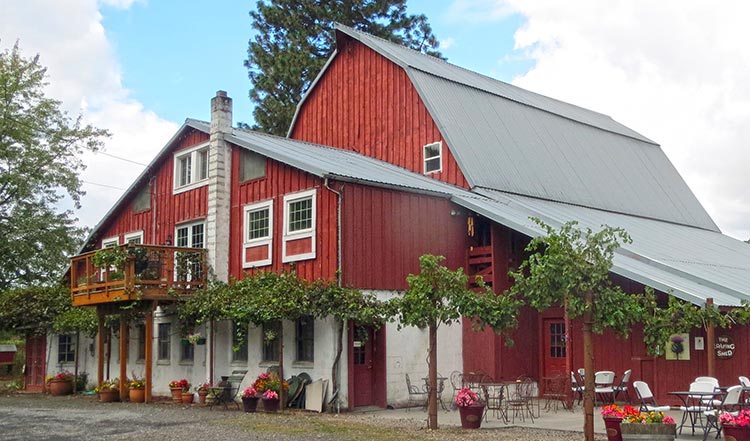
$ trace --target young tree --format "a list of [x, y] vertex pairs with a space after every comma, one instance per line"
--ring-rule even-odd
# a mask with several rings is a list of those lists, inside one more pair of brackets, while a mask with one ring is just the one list
[[518, 312], [521, 302], [513, 295], [497, 295], [478, 278], [479, 292], [468, 289], [468, 279], [462, 268], [452, 271], [442, 265], [443, 256], [423, 255], [420, 259], [420, 274], [407, 276], [407, 282], [409, 287], [402, 297], [393, 300], [393, 307], [399, 320], [399, 328], [403, 326], [413, 326], [424, 329], [428, 328], [429, 336], [428, 359], [429, 392], [428, 399], [428, 427], [433, 430], [438, 428], [437, 407], [437, 329], [442, 324], [448, 325], [459, 322], [462, 316], [472, 321], [473, 329], [480, 330], [488, 327], [498, 334], [516, 327]]
[[38, 56], [28, 59], [21, 56], [17, 43], [12, 49], [0, 52], [0, 229], [3, 233], [0, 237], [0, 289], [56, 282], [68, 262], [67, 257], [76, 250], [84, 231], [75, 227], [72, 211], [59, 211], [57, 204], [66, 194], [77, 207], [82, 194], [79, 173], [85, 168], [79, 156], [85, 151], [94, 151], [100, 148], [107, 132], [82, 123], [80, 117], [74, 120], [60, 109], [60, 102], [46, 97], [44, 93], [46, 69], [40, 65]]
[[255, 129], [282, 136], [287, 134], [297, 104], [333, 51], [334, 42], [332, 32], [333, 23], [337, 22], [432, 55], [441, 56], [436, 50], [439, 44], [424, 15], [408, 15], [406, 9], [406, 0], [388, 0], [384, 1], [368, 0], [259, 0], [255, 11], [250, 12], [253, 27], [258, 33], [249, 43], [248, 58], [245, 62], [252, 85], [249, 96], [256, 105], [254, 112]]

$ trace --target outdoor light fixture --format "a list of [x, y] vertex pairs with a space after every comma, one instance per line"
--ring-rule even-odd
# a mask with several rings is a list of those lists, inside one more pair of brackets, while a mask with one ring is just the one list
[[166, 239], [165, 241], [165, 245], [170, 246], [172, 245], [172, 236], [173, 235], [169, 234]]

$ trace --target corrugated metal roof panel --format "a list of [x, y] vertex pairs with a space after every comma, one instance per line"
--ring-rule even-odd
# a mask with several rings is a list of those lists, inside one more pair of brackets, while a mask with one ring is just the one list
[[534, 216], [555, 227], [573, 219], [583, 227], [598, 230], [604, 224], [625, 229], [633, 239], [633, 243], [625, 245], [616, 253], [612, 271], [630, 279], [635, 280], [701, 306], [707, 298], [713, 298], [717, 305], [737, 306], [741, 300], [750, 300], [750, 245], [716, 232], [671, 223], [516, 195], [512, 195], [490, 190], [481, 190], [488, 199], [470, 198], [458, 195], [453, 198], [454, 202], [476, 211], [504, 225], [531, 236], [542, 234], [541, 229], [528, 218]]
[[648, 142], [653, 142], [629, 128], [615, 121], [609, 116], [526, 90], [518, 87], [458, 66], [441, 59], [427, 55], [411, 49], [368, 34], [340, 24], [336, 24], [336, 29], [366, 45], [405, 69], [411, 67], [448, 80], [465, 85], [530, 106], [587, 124], [635, 138]]
[[670, 221], [714, 230], [718, 229], [663, 152], [658, 146], [582, 124], [468, 87], [423, 72], [412, 72], [412, 79], [422, 95], [430, 112], [462, 170], [472, 186], [489, 188], [520, 194]]

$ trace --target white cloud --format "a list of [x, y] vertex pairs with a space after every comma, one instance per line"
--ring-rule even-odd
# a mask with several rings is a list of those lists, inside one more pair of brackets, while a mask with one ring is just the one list
[[[147, 164], [176, 130], [177, 124], [162, 119], [129, 96], [129, 91], [122, 86], [120, 68], [103, 27], [96, 0], [77, 1], [73, 7], [65, 2], [52, 2], [41, 0], [13, 0], [4, 2], [0, 9], [0, 45], [8, 47], [18, 40], [22, 53], [27, 57], [38, 53], [42, 64], [48, 68], [48, 95], [61, 101], [64, 109], [74, 116], [82, 113], [86, 122], [109, 130], [113, 136], [106, 141], [105, 152]], [[86, 181], [122, 188], [127, 188], [144, 167], [98, 154], [89, 154], [84, 157], [88, 167], [81, 178]], [[82, 225], [94, 226], [119, 197], [123, 191], [84, 183], [87, 194], [82, 200], [83, 208], [77, 214]], [[123, 8], [130, 6], [133, 1], [106, 1]]]
[[750, 14], [750, 3], [739, 1], [716, 3], [669, 0], [657, 2], [618, 0], [535, 1], [513, 0], [493, 2], [470, 2], [462, 0], [455, 4], [474, 4], [470, 16], [506, 16], [509, 8], [525, 17], [527, 23], [515, 33], [516, 49], [524, 51], [535, 61], [535, 67], [513, 81], [519, 86], [607, 114], [659, 143], [707, 210], [725, 233], [744, 240], [750, 237], [750, 194], [747, 176], [750, 165], [750, 150], [746, 146], [750, 130], [750, 54], [747, 50], [750, 32], [745, 20]]
[[450, 22], [472, 22], [476, 23], [493, 21], [505, 18], [514, 12], [513, 7], [503, 0], [454, 0], [444, 15], [445, 19]]
[[456, 46], [456, 41], [455, 39], [451, 37], [446, 37], [448, 38], [442, 39], [439, 42], [439, 47], [441, 50], [450, 48]]

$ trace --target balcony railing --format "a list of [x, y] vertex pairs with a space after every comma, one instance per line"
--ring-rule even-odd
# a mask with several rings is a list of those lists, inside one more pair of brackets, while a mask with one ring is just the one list
[[88, 305], [133, 300], [155, 300], [173, 298], [174, 295], [188, 295], [205, 286], [207, 273], [206, 254], [205, 249], [149, 245], [131, 245], [119, 246], [115, 251], [123, 253], [122, 265], [116, 266], [103, 265], [103, 268], [95, 265], [95, 255], [99, 250], [72, 257], [70, 274], [72, 298], [74, 306]]

